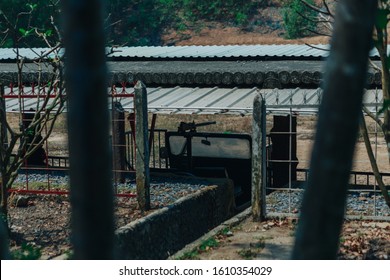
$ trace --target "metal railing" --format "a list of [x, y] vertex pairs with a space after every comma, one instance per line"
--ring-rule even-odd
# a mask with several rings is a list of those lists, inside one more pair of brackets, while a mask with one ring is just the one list
[[[150, 168], [154, 168], [165, 169], [169, 168], [169, 162], [167, 158], [161, 157], [160, 152], [160, 148], [165, 146], [165, 135], [167, 131], [166, 129], [154, 129], [153, 131], [149, 130], [149, 133], [153, 133], [153, 135], [150, 139], [153, 141], [150, 144], [150, 160], [149, 164]], [[125, 131], [126, 141], [126, 163], [128, 170], [133, 170], [135, 165], [135, 143], [132, 131]]]

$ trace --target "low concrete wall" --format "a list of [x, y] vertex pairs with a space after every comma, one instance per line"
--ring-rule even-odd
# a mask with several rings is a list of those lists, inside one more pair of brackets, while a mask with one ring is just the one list
[[158, 210], [149, 215], [118, 229], [115, 234], [116, 240], [116, 250], [118, 259], [166, 259], [189, 243], [195, 240], [233, 215], [234, 209], [234, 197], [233, 185], [230, 180], [219, 180], [220, 182], [216, 185], [210, 186], [189, 196], [180, 199], [173, 204]]

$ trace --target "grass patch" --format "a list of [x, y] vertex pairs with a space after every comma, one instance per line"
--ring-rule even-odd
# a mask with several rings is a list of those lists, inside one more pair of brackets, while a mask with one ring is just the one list
[[210, 250], [219, 246], [219, 242], [213, 237], [210, 237], [204, 241], [196, 248], [190, 251], [185, 253], [180, 257], [179, 256], [178, 260], [192, 260], [199, 259], [199, 255]]
[[254, 251], [250, 248], [246, 249], [243, 249], [238, 251], [237, 253], [244, 259], [249, 260], [253, 259], [257, 256], [257, 252]]
[[265, 246], [265, 240], [270, 238], [259, 237], [257, 242], [249, 244], [250, 248], [240, 249], [242, 250], [237, 251], [237, 252], [243, 259], [250, 260], [255, 258]]
[[19, 260], [35, 260], [39, 259], [42, 255], [41, 250], [38, 248], [30, 244], [24, 243], [23, 243], [20, 248], [11, 251], [11, 255], [12, 259]]
[[214, 237], [212, 237], [206, 240], [199, 246], [199, 250], [202, 251], [207, 251], [211, 249], [211, 248], [218, 247], [219, 243]]
[[[28, 185], [29, 190], [47, 190], [48, 186], [47, 182], [29, 182]], [[52, 190], [63, 191], [67, 191], [70, 189], [69, 188], [68, 184], [60, 184], [50, 183], [50, 189]], [[12, 186], [13, 189], [22, 189], [26, 188], [26, 183], [14, 183]]]

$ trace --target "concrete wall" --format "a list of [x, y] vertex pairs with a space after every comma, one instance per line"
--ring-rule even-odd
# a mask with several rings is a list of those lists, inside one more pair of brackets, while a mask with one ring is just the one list
[[165, 259], [179, 250], [189, 243], [195, 240], [233, 215], [234, 205], [233, 184], [228, 180], [218, 180], [221, 182], [216, 185], [210, 186], [189, 196], [180, 199], [173, 204], [158, 210], [149, 215], [120, 228], [116, 232], [116, 249], [118, 259]]

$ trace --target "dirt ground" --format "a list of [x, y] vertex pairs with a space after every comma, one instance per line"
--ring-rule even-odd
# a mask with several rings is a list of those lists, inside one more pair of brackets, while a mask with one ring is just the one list
[[[174, 255], [173, 259], [227, 260], [235, 260], [246, 259], [279, 260], [290, 259], [294, 242], [295, 231], [298, 222], [298, 218], [284, 218], [272, 219], [262, 222], [254, 222], [249, 209], [242, 214], [239, 222], [234, 218], [196, 241]], [[390, 259], [390, 222], [370, 221], [355, 221], [345, 220], [340, 240], [340, 246], [337, 259]]]
[[[21, 248], [22, 244], [29, 244], [41, 250], [43, 259], [52, 259], [71, 252], [69, 215], [70, 211], [70, 204], [67, 196], [41, 196], [39, 197], [31, 197], [27, 207], [11, 207], [11, 246], [13, 250]], [[296, 219], [271, 220], [261, 223], [255, 223], [248, 217], [238, 225], [229, 227], [228, 233], [215, 233], [218, 244], [212, 243], [196, 250], [195, 259], [288, 259], [291, 253]], [[384, 259], [390, 256], [390, 228], [389, 223], [377, 223], [369, 221], [348, 221], [342, 239], [339, 258], [348, 259]], [[297, 138], [297, 154], [299, 161], [299, 169], [308, 167], [315, 129], [315, 117], [302, 116], [298, 117]], [[250, 133], [251, 117], [227, 116], [186, 116], [185, 121], [193, 121], [200, 122], [212, 120], [217, 120], [218, 125], [201, 128], [209, 131], [229, 131]], [[116, 204], [115, 213], [117, 227], [122, 226], [142, 216], [136, 205], [125, 199], [119, 199]], [[60, 155], [66, 154], [66, 136], [62, 119], [59, 126], [49, 141], [50, 151]], [[355, 170], [366, 171], [371, 171], [363, 143], [359, 141], [355, 159], [356, 159]], [[382, 171], [388, 171], [388, 161], [384, 142], [379, 140], [378, 151], [379, 163]], [[170, 116], [158, 119], [158, 127], [174, 130], [180, 120]], [[272, 122], [272, 116], [267, 121]]]
[[[22, 197], [27, 199], [26, 204], [22, 204], [18, 207], [13, 203], [18, 196], [10, 196], [11, 205], [9, 211], [9, 219], [11, 235], [10, 238], [10, 251], [22, 251], [30, 257], [34, 258], [29, 249], [24, 249], [27, 245], [34, 249], [39, 255], [39, 259], [46, 259], [65, 258], [71, 255], [72, 249], [71, 243], [70, 216], [71, 207], [68, 195], [31, 195]], [[144, 216], [149, 214], [160, 207], [152, 203], [150, 211], [142, 213], [135, 202], [135, 199], [122, 197], [124, 198], [116, 198], [114, 206], [115, 228], [118, 228]]]
[[[186, 45], [239, 45], [262, 44], [326, 44], [330, 41], [328, 36], [319, 36], [315, 35], [300, 39], [286, 39], [283, 24], [282, 14], [283, 6], [278, 3], [274, 3], [267, 8], [258, 9], [256, 13], [243, 28], [229, 26], [225, 26], [219, 22], [209, 22], [198, 21], [192, 25], [188, 26], [187, 30], [181, 31], [166, 30], [165, 34], [162, 37], [164, 44], [181, 46]], [[321, 7], [322, 0], [314, 1]]]
[[240, 45], [263, 44], [267, 45], [276, 44], [329, 44], [329, 37], [325, 36], [315, 36], [298, 39], [286, 39], [281, 36], [279, 36], [278, 31], [274, 31], [269, 34], [264, 34], [260, 32], [255, 33], [251, 32], [246, 32], [234, 27], [224, 27], [215, 29], [214, 25], [210, 27], [205, 27], [199, 32], [186, 32], [184, 34], [178, 34], [174, 32], [164, 35], [164, 41], [168, 43], [175, 42], [175, 45], [179, 46], [192, 45]]

